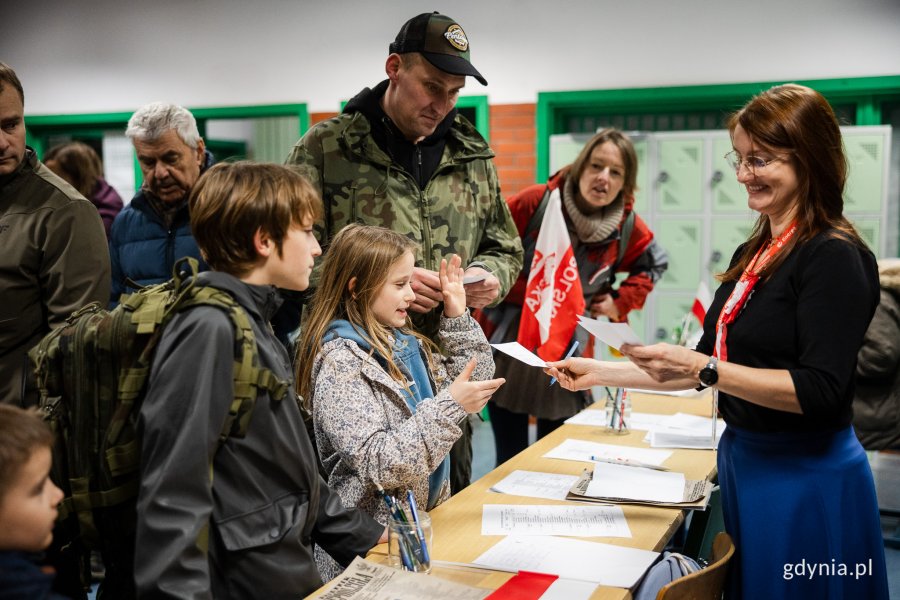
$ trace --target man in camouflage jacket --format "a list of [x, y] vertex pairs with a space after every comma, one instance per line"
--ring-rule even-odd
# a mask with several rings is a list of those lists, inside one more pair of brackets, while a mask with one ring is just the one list
[[[287, 163], [301, 166], [323, 195], [326, 215], [315, 231], [326, 253], [329, 239], [345, 225], [356, 222], [387, 227], [402, 232], [420, 244], [412, 285], [416, 295], [413, 322], [418, 330], [436, 341], [440, 312], [440, 284], [436, 272], [441, 260], [455, 253], [461, 255], [468, 279], [481, 279], [466, 285], [468, 305], [476, 309], [501, 302], [522, 268], [522, 246], [508, 209], [501, 196], [491, 148], [470, 122], [453, 108], [468, 75], [487, 83], [469, 60], [468, 42], [461, 27], [450, 18], [436, 13], [424, 13], [407, 22], [390, 46], [386, 66], [387, 79], [371, 89], [366, 88], [349, 102], [341, 115], [315, 125], [295, 146]], [[462, 436], [451, 454], [451, 488], [455, 492], [468, 485], [471, 472], [471, 426], [465, 421]], [[318, 270], [314, 271], [311, 286], [317, 285]]]

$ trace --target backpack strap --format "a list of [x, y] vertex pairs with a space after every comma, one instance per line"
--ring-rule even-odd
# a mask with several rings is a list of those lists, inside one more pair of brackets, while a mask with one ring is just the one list
[[626, 252], [635, 223], [635, 215], [634, 211], [630, 211], [627, 216], [621, 227], [616, 263], [613, 267], [613, 273], [621, 263]]
[[182, 303], [179, 310], [201, 305], [214, 306], [224, 310], [230, 317], [235, 327], [235, 337], [239, 351], [235, 358], [234, 367], [234, 396], [220, 438], [220, 443], [224, 443], [229, 437], [243, 437], [248, 429], [249, 421], [259, 390], [266, 390], [275, 401], [284, 400], [290, 385], [290, 381], [280, 379], [269, 369], [260, 366], [258, 348], [250, 320], [245, 310], [226, 292], [210, 287], [198, 287], [193, 290], [192, 297]]

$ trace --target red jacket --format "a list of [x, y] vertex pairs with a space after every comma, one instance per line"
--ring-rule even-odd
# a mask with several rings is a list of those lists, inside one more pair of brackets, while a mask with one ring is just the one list
[[[623, 321], [629, 311], [643, 307], [646, 297], [667, 268], [667, 254], [654, 240], [653, 233], [640, 216], [635, 213], [634, 226], [624, 255], [615, 272], [629, 273], [611, 293]], [[529, 222], [540, 204], [546, 190], [552, 190], [562, 186], [568, 173], [568, 166], [551, 177], [547, 184], [534, 184], [506, 200], [520, 236], [526, 235]], [[608, 265], [616, 261], [619, 245], [618, 235], [600, 242], [587, 244], [587, 257], [592, 266], [579, 264], [580, 268], [591, 268], [595, 265]], [[521, 306], [531, 264], [527, 263], [504, 301]], [[563, 202], [562, 207], [574, 249], [584, 244], [579, 241]], [[626, 200], [622, 223], [633, 211], [633, 197]], [[590, 306], [592, 298], [585, 297], [586, 305]], [[528, 246], [529, 242], [523, 237], [523, 245]]]

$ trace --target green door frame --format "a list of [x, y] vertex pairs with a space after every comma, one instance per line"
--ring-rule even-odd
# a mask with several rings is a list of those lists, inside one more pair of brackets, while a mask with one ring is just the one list
[[[721, 111], [726, 114], [738, 109], [752, 96], [784, 81], [694, 86], [620, 89], [562, 92], [539, 92], [536, 110], [536, 181], [545, 182], [548, 176], [549, 162], [549, 139], [552, 134], [565, 133], [565, 123], [570, 116], [592, 113], [613, 113], [626, 111], [630, 113], [669, 113], [683, 111]], [[820, 91], [832, 104], [856, 104], [856, 125], [882, 125], [881, 107], [884, 102], [900, 99], [900, 75], [871, 77], [796, 81]]]
[[[45, 150], [42, 146], [41, 137], [49, 133], [61, 133], [72, 130], [97, 129], [102, 130], [119, 129], [124, 130], [134, 111], [126, 112], [46, 115], [29, 115], [25, 117], [27, 143], [35, 149], [39, 156], [43, 156]], [[194, 108], [188, 108], [196, 118], [201, 136], [206, 136], [206, 122], [211, 119], [240, 119], [286, 117], [298, 117], [298, 139], [309, 127], [309, 115], [305, 103], [265, 105]], [[142, 176], [138, 162], [135, 157], [135, 182], [138, 187], [142, 181]]]

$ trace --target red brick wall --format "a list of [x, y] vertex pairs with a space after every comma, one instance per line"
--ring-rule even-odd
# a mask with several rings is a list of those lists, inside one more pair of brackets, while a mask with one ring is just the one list
[[309, 113], [310, 121], [310, 128], [320, 122], [338, 115], [340, 113], [334, 112], [320, 112], [316, 113]]
[[[525, 187], [535, 182], [536, 147], [535, 112], [535, 104], [514, 104], [512, 105], [493, 105], [489, 107], [490, 143], [496, 155], [495, 161], [504, 198], [513, 195]], [[310, 126], [319, 122], [337, 115], [336, 112], [310, 113]]]
[[535, 183], [536, 153], [535, 104], [514, 104], [512, 105], [491, 105], [489, 122], [490, 126], [490, 144], [496, 155], [495, 162], [500, 180], [502, 193], [505, 198], [515, 194], [525, 187]]

